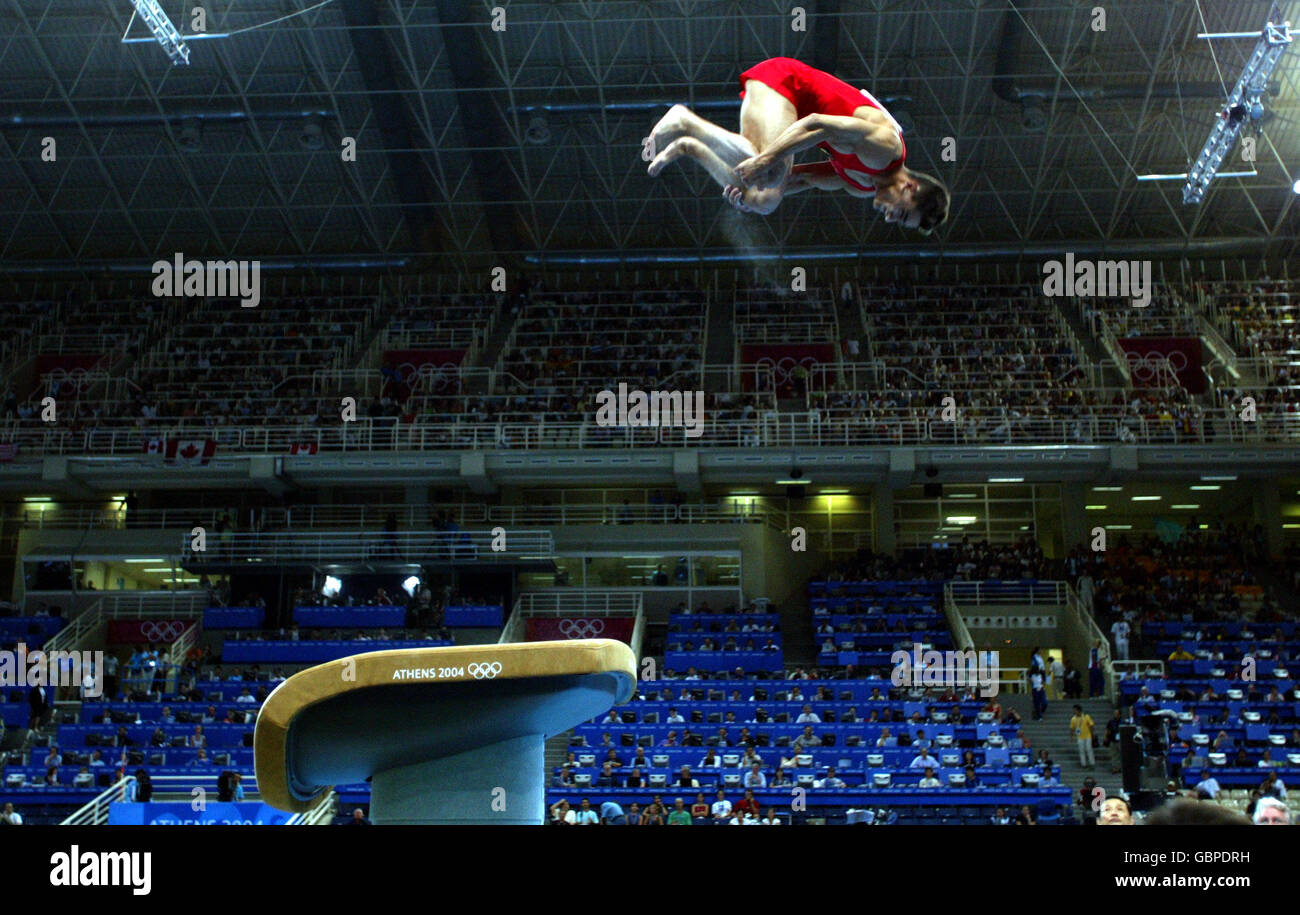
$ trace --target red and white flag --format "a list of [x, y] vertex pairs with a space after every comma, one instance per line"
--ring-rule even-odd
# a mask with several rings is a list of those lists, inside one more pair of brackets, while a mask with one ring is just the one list
[[152, 438], [145, 441], [143, 448], [144, 453], [151, 455], [159, 455], [164, 452], [165, 440], [161, 438]]
[[208, 463], [215, 453], [217, 443], [213, 440], [187, 439], [166, 439], [165, 459], [167, 463], [182, 465], [204, 465]]
[[300, 442], [291, 444], [289, 450], [289, 455], [314, 455], [318, 453], [318, 443], [314, 442]]

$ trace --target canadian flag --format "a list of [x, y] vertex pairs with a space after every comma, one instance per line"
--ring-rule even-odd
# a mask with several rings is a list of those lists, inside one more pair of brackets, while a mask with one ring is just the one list
[[202, 465], [207, 464], [215, 453], [217, 443], [213, 440], [183, 439], [167, 439], [164, 457], [167, 463], [190, 465]]
[[159, 455], [164, 452], [165, 440], [161, 438], [153, 438], [145, 441], [143, 448], [144, 453], [151, 455]]
[[314, 455], [318, 453], [318, 443], [314, 442], [291, 443], [289, 450], [289, 455]]

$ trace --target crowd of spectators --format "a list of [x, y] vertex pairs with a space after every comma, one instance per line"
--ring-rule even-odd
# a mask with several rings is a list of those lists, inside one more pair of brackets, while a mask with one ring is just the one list
[[1182, 620], [1200, 622], [1241, 619], [1247, 611], [1258, 621], [1289, 619], [1259, 580], [1258, 571], [1272, 566], [1261, 525], [1248, 530], [1218, 519], [1205, 530], [1192, 518], [1175, 543], [1153, 535], [1136, 538], [1121, 537], [1104, 551], [1093, 551], [1086, 545], [1077, 545], [1066, 559], [1064, 571], [1090, 605], [1099, 626], [1117, 639], [1117, 659], [1150, 656], [1140, 641], [1142, 622]]

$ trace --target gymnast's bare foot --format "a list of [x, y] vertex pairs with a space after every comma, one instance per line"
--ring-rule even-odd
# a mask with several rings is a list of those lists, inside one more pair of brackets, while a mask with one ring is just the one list
[[650, 133], [651, 148], [655, 154], [665, 149], [672, 142], [688, 132], [689, 119], [694, 115], [685, 105], [676, 104], [663, 116]]
[[701, 142], [691, 137], [684, 136], [670, 142], [651, 162], [648, 168], [648, 175], [655, 178], [668, 164], [684, 155], [696, 155], [704, 147]]

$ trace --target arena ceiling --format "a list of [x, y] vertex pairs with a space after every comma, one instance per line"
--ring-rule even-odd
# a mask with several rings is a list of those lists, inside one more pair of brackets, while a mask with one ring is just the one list
[[[173, 67], [126, 0], [0, 0], [0, 272], [150, 262], [161, 256], [256, 257], [292, 265], [441, 256], [462, 267], [523, 258], [722, 259], [773, 248], [794, 256], [965, 256], [1095, 248], [1132, 256], [1201, 251], [1295, 253], [1300, 227], [1292, 184], [1300, 175], [1300, 47], [1287, 51], [1276, 73], [1254, 177], [1218, 179], [1200, 207], [1182, 204], [1180, 182], [1138, 182], [1137, 174], [1185, 172], [1255, 42], [1199, 40], [1198, 31], [1258, 31], [1268, 14], [1269, 0], [1139, 0], [1105, 3], [1105, 31], [1096, 30], [1093, 0], [805, 0], [806, 30], [795, 30], [795, 3], [770, 0], [614, 2], [502, 0], [504, 30], [492, 28], [494, 2], [473, 0], [207, 0], [207, 31], [241, 34], [189, 41], [190, 64]], [[734, 130], [738, 113], [736, 75], [745, 65], [776, 55], [795, 56], [872, 91], [905, 123], [911, 165], [943, 177], [955, 193], [951, 223], [927, 240], [880, 222], [864, 200], [813, 192], [790, 199], [770, 218], [734, 214], [698, 168], [674, 166], [658, 179], [646, 178], [640, 143], [667, 105], [681, 101]], [[165, 0], [163, 8], [188, 34], [193, 0]], [[344, 136], [357, 141], [355, 163], [340, 155]], [[944, 137], [955, 139], [955, 162], [941, 160]], [[45, 137], [55, 138], [56, 161], [42, 161]], [[1289, 0], [1282, 11], [1300, 24], [1300, 3]]]

